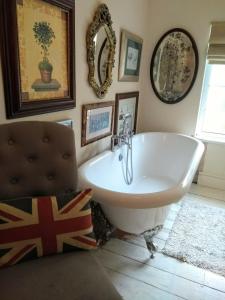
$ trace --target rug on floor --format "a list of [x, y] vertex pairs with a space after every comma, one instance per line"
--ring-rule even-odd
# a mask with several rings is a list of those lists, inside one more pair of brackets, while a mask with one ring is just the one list
[[194, 265], [211, 271], [219, 274], [225, 276], [225, 209], [215, 207], [204, 204], [196, 200], [186, 199], [182, 204], [180, 210], [172, 228], [168, 239], [165, 246], [162, 250], [162, 253]]

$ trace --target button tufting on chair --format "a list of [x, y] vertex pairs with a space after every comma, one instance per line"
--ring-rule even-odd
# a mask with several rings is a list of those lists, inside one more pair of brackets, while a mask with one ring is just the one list
[[13, 145], [15, 143], [13, 139], [9, 139], [8, 142], [9, 145]]
[[66, 153], [64, 154], [63, 155], [63, 159], [67, 160], [68, 158], [69, 160], [70, 155]]
[[47, 179], [50, 181], [54, 180], [55, 178], [55, 176], [53, 175], [47, 175]]
[[35, 162], [33, 161], [37, 160], [37, 156], [33, 155], [32, 155], [27, 158], [29, 162]]
[[13, 177], [10, 179], [10, 183], [13, 184], [17, 184], [19, 182], [19, 178], [15, 177]]
[[45, 136], [45, 138], [44, 136], [42, 141], [45, 143], [49, 143], [50, 140], [49, 137]]

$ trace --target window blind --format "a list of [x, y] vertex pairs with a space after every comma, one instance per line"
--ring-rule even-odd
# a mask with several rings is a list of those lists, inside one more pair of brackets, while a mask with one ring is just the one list
[[215, 22], [211, 24], [211, 29], [209, 41], [207, 56], [208, 63], [211, 64], [225, 64], [225, 22]]

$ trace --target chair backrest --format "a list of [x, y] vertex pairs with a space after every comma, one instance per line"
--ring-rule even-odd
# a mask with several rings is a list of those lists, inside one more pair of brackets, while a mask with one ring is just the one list
[[75, 147], [74, 134], [72, 129], [60, 124], [51, 122], [26, 121], [0, 125], [0, 199], [8, 199], [17, 197], [30, 196], [53, 195], [76, 190], [77, 184], [77, 169]]

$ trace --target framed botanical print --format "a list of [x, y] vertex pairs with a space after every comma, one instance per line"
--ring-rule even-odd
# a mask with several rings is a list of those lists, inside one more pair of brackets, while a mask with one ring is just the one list
[[138, 81], [139, 79], [139, 74], [141, 58], [143, 40], [139, 37], [125, 30], [123, 30], [121, 34], [120, 54], [119, 75], [119, 81]]
[[103, 102], [83, 105], [82, 110], [82, 127], [81, 146], [84, 146], [90, 143], [94, 142], [107, 136], [112, 135], [112, 128], [114, 113], [114, 103], [113, 101], [109, 101], [107, 102]]
[[75, 106], [75, 98], [74, 37], [75, 32], [74, 13], [75, 9], [73, 0], [2, 0], [0, 9], [2, 22], [1, 27], [1, 47], [6, 107], [7, 118], [14, 118], [66, 109], [71, 108]]
[[114, 129], [114, 134], [119, 136], [122, 132], [123, 128], [123, 116], [127, 114], [131, 114], [131, 118], [126, 119], [129, 123], [128, 125], [131, 130], [135, 133], [136, 133], [137, 118], [138, 111], [138, 107], [139, 93], [140, 92], [136, 91], [135, 92], [121, 93], [117, 93], [116, 96], [115, 112]]

